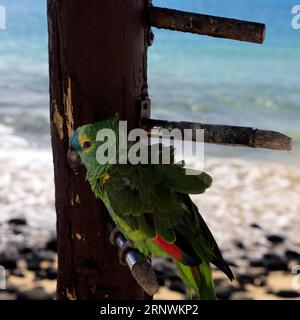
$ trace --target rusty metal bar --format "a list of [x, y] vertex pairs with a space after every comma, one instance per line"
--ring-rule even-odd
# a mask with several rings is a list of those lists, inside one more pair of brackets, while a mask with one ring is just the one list
[[257, 43], [262, 44], [264, 41], [266, 28], [265, 24], [220, 17], [180, 11], [171, 9], [152, 6], [149, 9], [149, 22], [154, 27], [185, 32], [187, 32], [215, 37]]
[[206, 143], [223, 145], [270, 149], [274, 150], [291, 151], [293, 146], [293, 143], [291, 138], [281, 133], [272, 131], [260, 130], [254, 128], [224, 125], [205, 124], [192, 122], [173, 122], [162, 120], [144, 118], [142, 121], [142, 127], [150, 133], [153, 137], [159, 135], [158, 131], [152, 129], [169, 129], [167, 130], [180, 129], [182, 132], [186, 129], [193, 129], [192, 141], [196, 141], [196, 129], [204, 130], [204, 142]]

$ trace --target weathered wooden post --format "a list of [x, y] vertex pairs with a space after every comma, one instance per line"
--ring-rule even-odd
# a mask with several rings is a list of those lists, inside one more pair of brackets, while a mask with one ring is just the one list
[[139, 103], [147, 97], [147, 42], [149, 31], [146, 14], [147, 0], [105, 0], [99, 1], [71, 0], [48, 0], [51, 112], [51, 127], [55, 174], [58, 245], [58, 282], [57, 295], [59, 299], [143, 299], [148, 297], [132, 278], [127, 268], [120, 265], [116, 252], [108, 241], [107, 218], [104, 208], [91, 192], [83, 171], [76, 175], [70, 170], [67, 160], [68, 140], [73, 129], [83, 124], [90, 123], [104, 119], [117, 112], [122, 120], [127, 120], [129, 129], [139, 126]]

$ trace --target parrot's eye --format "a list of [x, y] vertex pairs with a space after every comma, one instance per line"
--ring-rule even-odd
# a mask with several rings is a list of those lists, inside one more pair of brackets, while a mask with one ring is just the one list
[[92, 144], [90, 141], [85, 141], [83, 144], [83, 148], [86, 149], [90, 148]]

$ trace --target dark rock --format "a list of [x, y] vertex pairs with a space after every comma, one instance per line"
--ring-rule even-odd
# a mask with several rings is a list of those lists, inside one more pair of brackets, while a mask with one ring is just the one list
[[33, 252], [32, 248], [26, 247], [21, 248], [19, 249], [19, 253], [22, 255], [26, 255]]
[[171, 263], [166, 260], [160, 260], [156, 259], [153, 263], [152, 265], [154, 270], [155, 270], [164, 281], [168, 279], [173, 280], [177, 278], [178, 278], [178, 276], [174, 263]]
[[269, 273], [263, 267], [257, 268], [259, 267], [253, 267], [255, 268], [250, 268], [245, 271], [241, 272], [236, 275], [236, 279], [241, 285], [250, 284], [255, 284], [256, 281], [262, 277], [264, 277]]
[[252, 223], [250, 226], [255, 229], [261, 229], [263, 228], [259, 225], [255, 223]]
[[5, 269], [10, 270], [16, 269], [17, 267], [18, 256], [14, 254], [10, 254], [9, 252], [5, 253], [7, 252], [0, 254], [0, 265], [4, 267]]
[[245, 247], [242, 241], [238, 240], [235, 241], [235, 246], [240, 249], [245, 249]]
[[17, 277], [21, 277], [21, 278], [25, 277], [24, 273], [18, 269], [16, 269], [10, 272], [12, 273], [9, 273], [13, 276]]
[[241, 273], [236, 275], [236, 279], [240, 285], [250, 284], [254, 284], [255, 282], [256, 276], [251, 274], [243, 273]]
[[35, 274], [35, 281], [43, 280], [48, 279], [47, 274], [48, 273], [44, 270], [37, 270]]
[[8, 224], [14, 225], [21, 226], [27, 225], [27, 221], [25, 219], [21, 218], [16, 218], [8, 220]]
[[254, 267], [263, 267], [264, 265], [264, 260], [262, 259], [254, 259], [249, 261], [249, 266]]
[[48, 250], [53, 252], [57, 252], [57, 240], [58, 239], [55, 238], [51, 239], [47, 242], [45, 247], [47, 251]]
[[40, 270], [40, 266], [41, 260], [39, 256], [34, 253], [26, 255], [26, 259], [27, 265], [28, 270], [33, 271], [35, 271]]
[[169, 289], [173, 291], [174, 291], [184, 294], [186, 293], [186, 288], [184, 284], [181, 280], [176, 280], [174, 281], [170, 281]]
[[254, 284], [259, 287], [265, 287], [267, 283], [267, 278], [266, 276], [262, 276], [260, 277], [256, 279], [255, 278], [255, 282]]
[[269, 271], [287, 271], [289, 270], [288, 265], [286, 262], [282, 261], [269, 261], [265, 263], [265, 268]]
[[52, 280], [56, 280], [58, 275], [57, 272], [57, 270], [53, 268], [48, 268], [44, 271], [46, 271], [46, 275], [47, 279]]
[[22, 230], [16, 228], [15, 227], [12, 231], [14, 235], [18, 235], [23, 234]]
[[168, 280], [172, 281], [170, 282], [177, 281], [181, 281], [181, 278], [176, 274], [171, 274], [168, 276]]
[[286, 298], [296, 298], [300, 297], [300, 293], [296, 291], [290, 290], [281, 290], [274, 293], [274, 294], [279, 297]]
[[54, 298], [54, 296], [47, 293], [45, 291], [42, 287], [37, 287], [29, 290], [18, 292], [17, 300], [53, 300]]
[[41, 260], [44, 261], [51, 262], [52, 264], [55, 260], [55, 253], [51, 251], [47, 251], [43, 250], [41, 251], [39, 251], [38, 254]]
[[292, 250], [287, 249], [289, 250], [286, 250], [285, 255], [286, 258], [290, 260], [299, 260], [300, 258], [300, 253]]
[[218, 286], [215, 288], [216, 292], [217, 298], [223, 300], [229, 300], [231, 296], [234, 292], [238, 291], [239, 290], [235, 287], [231, 285], [221, 285], [223, 286]]
[[260, 268], [254, 267], [256, 268], [250, 268], [245, 272], [241, 272], [236, 275], [236, 279], [241, 287], [244, 287], [244, 285], [249, 284], [257, 285], [261, 285], [262, 282], [265, 278], [268, 273], [265, 269], [266, 268]]
[[267, 240], [272, 243], [275, 244], [279, 244], [284, 242], [285, 240], [282, 236], [276, 235], [270, 235], [266, 236]]
[[27, 262], [27, 266], [28, 270], [32, 271], [36, 271], [40, 270], [40, 263], [36, 260], [30, 260], [28, 261]]
[[263, 257], [264, 260], [269, 260], [274, 259], [281, 260], [280, 254], [279, 256], [278, 254], [273, 252], [270, 252], [263, 255]]
[[284, 259], [275, 253], [268, 253], [263, 256], [264, 260], [264, 267], [269, 271], [288, 271], [288, 265], [285, 259]]
[[159, 286], [164, 286], [166, 279], [165, 275], [164, 273], [159, 271], [155, 271], [156, 276], [157, 280]]
[[226, 284], [226, 280], [223, 279], [225, 278], [215, 278], [213, 279], [214, 283], [215, 288], [216, 287], [221, 286], [225, 286]]

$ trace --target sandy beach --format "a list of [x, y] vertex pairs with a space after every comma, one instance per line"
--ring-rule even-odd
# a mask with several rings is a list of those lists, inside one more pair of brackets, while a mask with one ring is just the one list
[[[193, 197], [219, 244], [227, 261], [231, 264], [236, 280], [231, 284], [219, 271], [215, 271], [216, 290], [220, 299], [269, 299], [298, 298], [300, 294], [292, 285], [295, 276], [292, 272], [293, 268], [300, 264], [299, 237], [300, 218], [298, 213], [300, 208], [300, 176], [295, 167], [277, 164], [268, 164], [261, 162], [234, 161], [226, 159], [207, 159], [206, 164], [206, 171], [214, 177], [213, 186], [203, 195]], [[0, 171], [2, 176], [0, 187], [0, 233], [1, 237], [0, 256], [0, 263], [8, 268], [8, 292], [1, 293], [0, 299], [10, 298], [21, 299], [31, 294], [42, 291], [46, 293], [40, 297], [55, 299], [56, 260], [55, 225], [54, 195], [52, 159], [50, 150], [27, 151], [25, 142], [20, 138], [18, 147], [13, 154], [2, 150], [6, 147], [2, 146], [0, 156]], [[172, 262], [168, 259], [157, 258], [153, 262], [159, 282], [163, 286], [155, 299], [187, 298], [185, 289], [178, 276]]]

